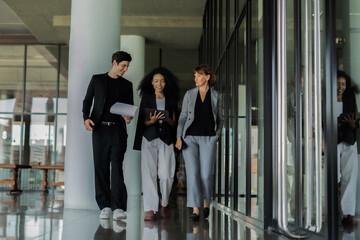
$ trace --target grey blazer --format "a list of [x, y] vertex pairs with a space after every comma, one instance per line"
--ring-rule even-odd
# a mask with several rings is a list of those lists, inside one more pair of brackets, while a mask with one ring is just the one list
[[[192, 89], [187, 91], [184, 97], [181, 112], [178, 120], [177, 133], [177, 137], [182, 136], [180, 137], [185, 138], [186, 132], [190, 125], [193, 123], [195, 115], [195, 105], [198, 92], [198, 87]], [[216, 135], [220, 137], [222, 129], [223, 123], [223, 111], [222, 107], [223, 101], [222, 95], [217, 91], [211, 87], [210, 89], [211, 93], [211, 102], [213, 115], [215, 123], [215, 129]]]

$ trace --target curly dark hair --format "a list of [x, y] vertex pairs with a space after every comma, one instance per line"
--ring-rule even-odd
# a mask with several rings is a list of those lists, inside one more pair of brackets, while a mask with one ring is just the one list
[[165, 98], [171, 98], [177, 101], [178, 97], [178, 93], [179, 89], [177, 84], [178, 80], [174, 74], [173, 74], [167, 69], [163, 67], [159, 67], [153, 70], [142, 79], [138, 87], [138, 89], [140, 92], [140, 97], [144, 94], [152, 94], [155, 92], [154, 88], [152, 84], [153, 76], [157, 74], [162, 74], [160, 75], [164, 76], [165, 82], [165, 87], [163, 91], [164, 93]]
[[350, 76], [346, 73], [344, 71], [338, 70], [337, 73], [337, 78], [344, 78], [346, 81], [346, 88], [343, 94], [343, 98], [351, 98], [351, 99], [355, 98], [355, 94], [359, 92], [359, 91], [356, 85], [352, 86], [352, 81]]

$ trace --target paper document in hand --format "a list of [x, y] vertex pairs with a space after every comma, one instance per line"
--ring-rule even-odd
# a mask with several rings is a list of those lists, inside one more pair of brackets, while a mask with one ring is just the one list
[[130, 117], [134, 117], [137, 109], [137, 106], [132, 105], [119, 102], [116, 102], [110, 109], [110, 113], [121, 115], [129, 116]]

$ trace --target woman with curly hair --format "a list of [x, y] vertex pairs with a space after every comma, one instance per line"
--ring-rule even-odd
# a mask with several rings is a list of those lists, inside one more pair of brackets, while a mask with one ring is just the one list
[[142, 183], [144, 209], [147, 213], [144, 219], [146, 221], [156, 220], [156, 212], [158, 211], [159, 199], [157, 187], [157, 177], [159, 177], [160, 182], [159, 186], [161, 195], [160, 201], [161, 207], [161, 214], [163, 218], [169, 217], [170, 209], [168, 199], [173, 184], [173, 180], [176, 162], [175, 163], [174, 146], [176, 131], [178, 109], [177, 104], [178, 89], [176, 77], [166, 68], [161, 67], [155, 69], [143, 78], [139, 85], [141, 101], [137, 126], [133, 148], [136, 150], [141, 150], [141, 161]]
[[357, 180], [358, 172], [358, 156], [356, 136], [356, 130], [359, 126], [358, 110], [356, 105], [355, 90], [351, 85], [351, 77], [344, 72], [339, 70], [337, 74], [337, 101], [336, 110], [338, 117], [338, 143], [337, 147], [338, 169], [338, 181], [341, 187], [340, 198], [341, 211], [343, 216], [341, 221], [344, 226], [351, 226], [359, 224], [355, 218]]

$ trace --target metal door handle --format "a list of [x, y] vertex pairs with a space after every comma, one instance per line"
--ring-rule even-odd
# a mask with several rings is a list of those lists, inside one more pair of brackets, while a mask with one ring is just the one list
[[287, 183], [286, 179], [287, 173], [287, 160], [286, 156], [287, 136], [287, 125], [286, 118], [287, 114], [286, 99], [287, 94], [286, 75], [286, 49], [286, 0], [278, 0], [277, 3], [277, 77], [278, 81], [277, 107], [277, 179], [277, 188], [278, 192], [277, 197], [277, 209], [278, 225], [281, 231], [286, 235], [293, 238], [302, 238], [303, 236], [291, 233], [288, 228], [287, 193]]

